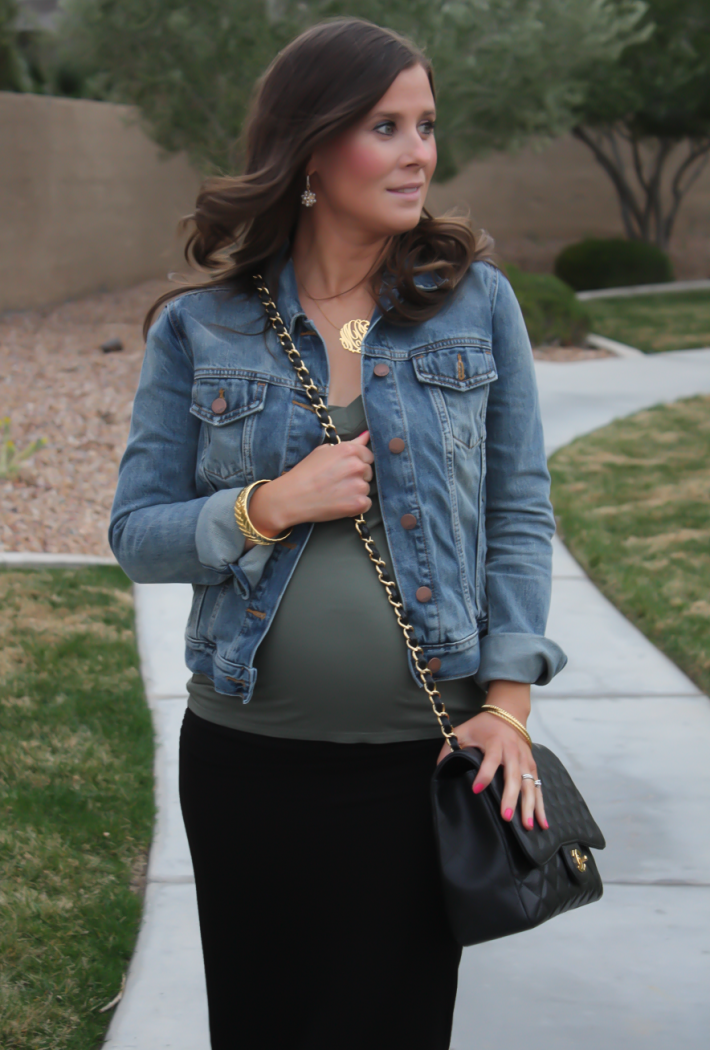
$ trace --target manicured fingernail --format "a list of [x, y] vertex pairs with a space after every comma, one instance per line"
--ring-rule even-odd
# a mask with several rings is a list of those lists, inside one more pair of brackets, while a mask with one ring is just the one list
[[480, 783], [476, 783], [473, 788], [474, 795], [475, 794], [477, 794], [484, 790], [484, 784]]
[[531, 817], [526, 820], [528, 828], [532, 829], [533, 827], [533, 818]]
[[512, 820], [511, 819], [513, 815], [513, 811], [512, 808], [507, 808], [504, 813], [504, 819], [508, 820]]
[[547, 820], [545, 819], [543, 823], [543, 827], [546, 829], [548, 829], [549, 828], [549, 824]]

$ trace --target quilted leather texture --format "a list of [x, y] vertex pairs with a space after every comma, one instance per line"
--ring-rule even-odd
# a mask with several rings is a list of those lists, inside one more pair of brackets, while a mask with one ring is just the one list
[[539, 745], [534, 745], [534, 754], [543, 788], [550, 829], [526, 832], [520, 823], [519, 810], [510, 825], [500, 818], [500, 802], [503, 780], [500, 770], [493, 785], [476, 797], [470, 788], [483, 756], [475, 748], [451, 754], [437, 767], [432, 780], [432, 797], [445, 900], [453, 933], [462, 945], [478, 943], [534, 927], [563, 912], [596, 901], [602, 896], [603, 887], [590, 847], [604, 848], [604, 838], [566, 769], [553, 753]]
[[546, 831], [537, 825], [529, 832], [522, 827], [519, 808], [513, 822], [513, 829], [521, 846], [535, 864], [542, 864], [549, 860], [560, 847], [567, 843], [602, 849], [606, 846], [603, 834], [593, 818], [586, 803], [566, 769], [554, 753], [541, 745], [534, 744], [532, 748], [543, 790], [546, 812], [550, 828]]

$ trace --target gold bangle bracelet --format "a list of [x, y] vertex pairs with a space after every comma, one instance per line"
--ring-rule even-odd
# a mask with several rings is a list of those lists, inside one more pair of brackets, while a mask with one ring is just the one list
[[257, 486], [267, 483], [271, 479], [263, 479], [254, 482], [242, 489], [237, 498], [234, 507], [234, 514], [236, 523], [239, 529], [246, 538], [259, 545], [269, 545], [281, 542], [291, 534], [291, 529], [282, 536], [274, 537], [268, 537], [260, 533], [254, 526], [248, 514], [248, 503], [251, 493]]
[[516, 718], [511, 714], [503, 709], [494, 705], [486, 704], [482, 706], [481, 711], [489, 712], [505, 721], [516, 729], [524, 738], [530, 747], [532, 747], [532, 740], [525, 726]]

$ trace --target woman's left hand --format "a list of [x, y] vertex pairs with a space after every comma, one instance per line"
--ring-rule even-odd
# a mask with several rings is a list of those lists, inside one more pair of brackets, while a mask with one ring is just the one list
[[[518, 731], [499, 717], [489, 712], [482, 712], [455, 728], [456, 735], [462, 747], [476, 747], [485, 754], [483, 761], [473, 783], [473, 792], [477, 794], [487, 788], [500, 764], [504, 769], [504, 789], [501, 802], [501, 815], [506, 822], [511, 820], [521, 793], [521, 813], [523, 828], [532, 829], [535, 817], [542, 828], [549, 827], [545, 814], [542, 791], [534, 786], [533, 779], [522, 779], [522, 773], [529, 773], [537, 780], [537, 769], [530, 747]], [[490, 684], [486, 701], [506, 710], [524, 724], [530, 709], [530, 687], [521, 683], [497, 681]], [[439, 763], [451, 751], [446, 743], [438, 758]]]

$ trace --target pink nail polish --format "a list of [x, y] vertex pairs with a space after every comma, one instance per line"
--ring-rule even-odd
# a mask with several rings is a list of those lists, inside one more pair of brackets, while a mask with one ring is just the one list
[[476, 785], [475, 783], [473, 790], [474, 794], [477, 794], [484, 790], [484, 785], [481, 783], [477, 783]]
[[513, 815], [513, 811], [512, 808], [509, 808], [505, 810], [504, 815], [504, 819], [508, 820], [512, 820], [511, 819]]
[[543, 826], [546, 830], [547, 829], [549, 828], [549, 824], [547, 820], [545, 818]]
[[533, 827], [533, 818], [528, 818], [527, 823], [528, 828], [532, 829]]

